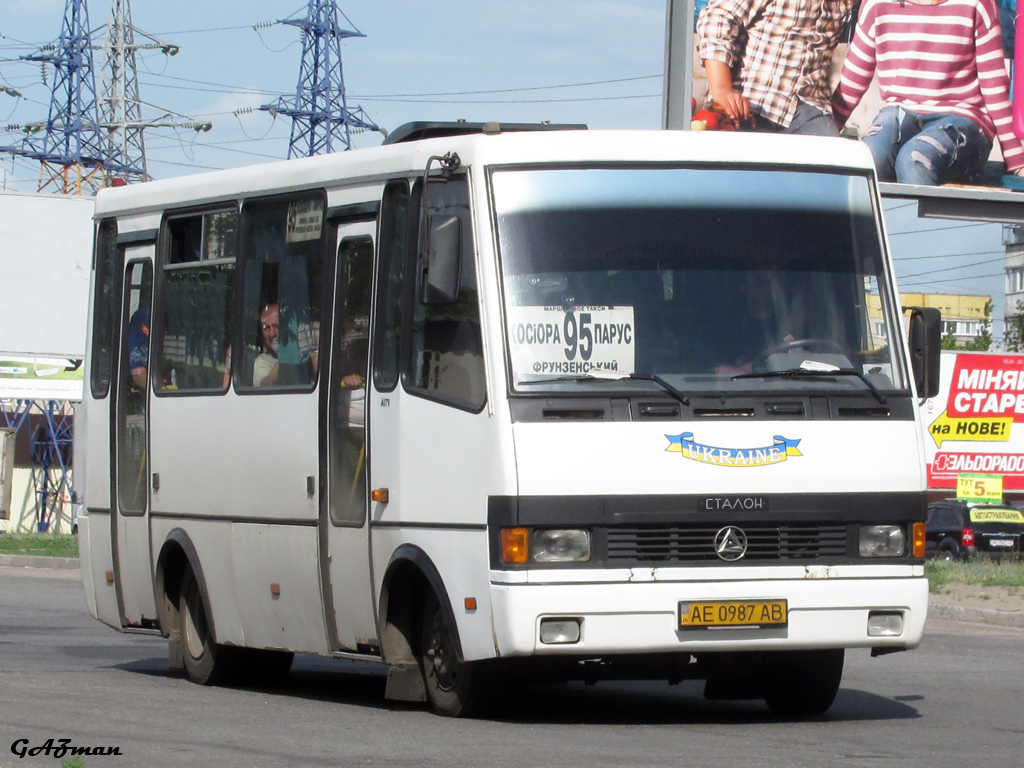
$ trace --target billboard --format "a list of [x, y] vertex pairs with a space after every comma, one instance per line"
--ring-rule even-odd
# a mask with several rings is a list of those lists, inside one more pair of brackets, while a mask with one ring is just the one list
[[65, 400], [78, 402], [82, 400], [84, 381], [84, 372], [81, 358], [34, 358], [13, 356], [0, 354], [0, 402], [7, 400]]
[[0, 192], [0, 356], [82, 358], [84, 354], [92, 244], [94, 200], [90, 197]]
[[939, 394], [922, 405], [923, 425], [927, 432], [926, 455], [929, 489], [961, 490], [961, 495], [971, 495], [969, 488], [977, 487], [980, 495], [984, 479], [991, 478], [990, 484], [1009, 491], [1024, 491], [1024, 354], [947, 352], [942, 353], [940, 372], [941, 386]]

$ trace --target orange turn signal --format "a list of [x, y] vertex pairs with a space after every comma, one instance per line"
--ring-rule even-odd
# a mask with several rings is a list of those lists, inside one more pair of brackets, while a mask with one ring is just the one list
[[510, 564], [526, 564], [529, 559], [529, 531], [525, 528], [502, 528], [501, 533], [501, 558], [503, 563]]
[[378, 503], [387, 504], [389, 500], [389, 492], [387, 488], [382, 488], [380, 489], [375, 489], [371, 491], [371, 500]]
[[913, 523], [912, 531], [913, 543], [913, 556], [916, 558], [925, 558], [926, 526], [923, 522]]

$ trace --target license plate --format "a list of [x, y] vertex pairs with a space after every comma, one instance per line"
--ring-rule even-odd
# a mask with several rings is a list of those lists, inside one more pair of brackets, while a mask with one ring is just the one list
[[1013, 539], [991, 539], [989, 542], [990, 546], [995, 547], [1002, 547], [1009, 548], [1013, 546]]
[[786, 626], [788, 621], [788, 606], [786, 600], [754, 600], [750, 601], [706, 601], [678, 602], [679, 628], [684, 630], [720, 627], [773, 627]]

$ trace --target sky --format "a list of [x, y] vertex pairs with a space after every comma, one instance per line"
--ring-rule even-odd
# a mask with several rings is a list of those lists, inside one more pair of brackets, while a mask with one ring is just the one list
[[[389, 131], [416, 120], [446, 120], [585, 123], [591, 128], [660, 128], [664, 58], [666, 0], [353, 0], [338, 0], [341, 26], [364, 34], [341, 43], [348, 107], [361, 107], [372, 122]], [[145, 133], [148, 172], [157, 179], [286, 158], [292, 121], [258, 109], [296, 91], [302, 50], [298, 28], [276, 22], [305, 17], [309, 3], [302, 0], [173, 0], [138, 0], [130, 6], [133, 26], [181, 49], [173, 58], [156, 51], [139, 51], [137, 66], [145, 119], [156, 119], [169, 111], [189, 118], [182, 123], [210, 122], [212, 130], [154, 129]], [[895, 202], [886, 218], [902, 290], [993, 295], [997, 334], [1001, 332], [1003, 289], [1001, 226], [917, 219], [913, 204]], [[46, 119], [50, 100], [51, 67], [44, 82], [41, 64], [18, 60], [59, 38], [66, 0], [0, 0], [0, 86], [17, 90], [21, 99], [0, 92], [0, 145], [14, 144], [24, 135], [16, 126]], [[38, 185], [38, 165], [27, 159], [0, 154], [0, 189], [33, 192]], [[90, 27], [97, 30], [109, 21], [112, 2], [88, 3]], [[355, 135], [354, 147], [376, 146], [383, 138], [378, 132]], [[98, 73], [103, 53], [94, 51]]]

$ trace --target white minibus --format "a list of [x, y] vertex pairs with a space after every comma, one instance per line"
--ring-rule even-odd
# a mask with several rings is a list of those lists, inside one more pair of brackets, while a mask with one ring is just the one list
[[97, 196], [86, 392], [76, 435], [75, 473], [83, 572], [89, 610], [111, 628], [167, 637], [170, 663], [198, 683], [273, 681], [288, 673], [294, 652], [375, 662], [387, 669], [387, 698], [425, 702], [442, 715], [469, 715], [488, 707], [508, 685], [531, 680], [698, 679], [711, 699], [763, 698], [773, 712], [798, 717], [822, 714], [838, 692], [846, 649], [870, 649], [874, 655], [914, 648], [921, 641], [928, 604], [924, 573], [925, 463], [917, 401], [936, 391], [939, 319], [935, 310], [903, 308], [897, 295], [870, 154], [855, 140], [673, 131], [590, 131], [580, 126], [415, 123], [397, 130], [379, 147], [102, 190]]

